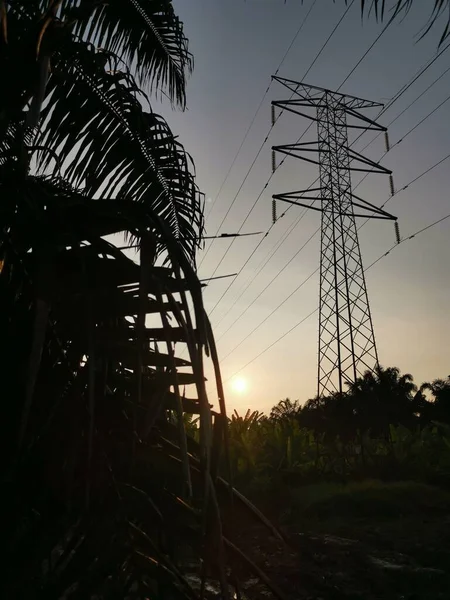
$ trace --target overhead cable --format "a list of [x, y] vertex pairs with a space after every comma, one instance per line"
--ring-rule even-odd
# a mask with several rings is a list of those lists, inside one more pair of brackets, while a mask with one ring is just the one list
[[[274, 80], [271, 79], [267, 87], [255, 112], [229, 168], [222, 182], [218, 192], [206, 216], [206, 219], [210, 215], [225, 185], [246, 140], [264, 102]], [[275, 72], [277, 75], [308, 19], [311, 12], [316, 4], [317, 0], [315, 0], [309, 9], [291, 41]], [[199, 265], [200, 267], [209, 250], [208, 248], [203, 256]], [[218, 232], [229, 212], [229, 209], [217, 230]], [[263, 143], [264, 144], [274, 124], [273, 123]]]
[[[233, 285], [245, 267], [251, 259], [263, 242], [272, 228], [274, 224], [273, 222], [270, 228], [251, 253], [239, 270], [235, 279], [231, 280], [228, 286], [215, 304], [210, 313], [211, 314], [217, 307]], [[450, 95], [423, 118], [414, 126], [409, 130], [392, 146], [388, 149], [390, 150], [402, 142], [416, 129], [450, 99]], [[219, 324], [231, 310], [256, 277], [261, 272], [261, 268], [254, 276], [235, 300], [232, 305], [220, 319]], [[423, 91], [409, 106], [410, 107], [438, 81], [439, 81], [450, 68], [448, 68]], [[363, 56], [365, 57], [379, 39], [386, 29], [385, 27]], [[254, 204], [255, 205], [267, 187], [272, 177], [272, 172], [266, 184], [261, 191]], [[405, 109], [387, 125], [389, 126], [405, 113], [407, 109]], [[305, 209], [296, 222], [296, 226], [304, 216], [308, 209]], [[354, 190], [360, 185], [370, 173], [367, 173], [358, 183], [355, 187]], [[225, 257], [225, 254], [217, 265], [213, 275], [214, 275]], [[309, 126], [296, 142], [299, 142], [309, 129]], [[381, 207], [382, 209], [394, 195], [392, 190], [391, 196]], [[318, 178], [306, 189], [309, 189], [320, 179]], [[377, 138], [375, 138], [362, 149], [364, 150]], [[352, 147], [361, 136], [358, 136], [351, 145]], [[420, 75], [416, 74], [413, 81], [416, 81]], [[286, 156], [280, 163], [280, 168], [286, 159]], [[379, 160], [381, 160], [388, 153], [386, 151]], [[286, 209], [282, 216], [287, 213], [291, 206]], [[293, 227], [288, 235], [285, 239], [293, 232]], [[363, 61], [360, 59], [356, 66], [357, 66]], [[360, 227], [359, 229], [367, 222], [368, 218]], [[273, 253], [266, 262], [267, 263], [273, 255]], [[356, 67], [354, 67], [350, 73], [354, 71]], [[231, 328], [228, 328], [223, 335]], [[424, 72], [423, 67], [420, 71]], [[341, 85], [338, 89], [342, 88], [342, 83]], [[344, 82], [348, 79], [348, 75]]]
[[[311, 274], [307, 276], [293, 292], [282, 302], [257, 326], [242, 340], [230, 351], [226, 355], [222, 360], [227, 358], [265, 322], [289, 299], [308, 281], [320, 270], [317, 267]], [[449, 154], [424, 171], [396, 192], [395, 195], [407, 189], [412, 185], [445, 161], [450, 158], [450, 152]], [[399, 241], [389, 250], [373, 263], [366, 268], [365, 271], [369, 268], [384, 256], [388, 254], [395, 247], [407, 239], [409, 239], [448, 218], [448, 215], [430, 225]], [[234, 324], [232, 324], [221, 337], [231, 329]], [[318, 233], [318, 229], [308, 241], [308, 242]], [[359, 228], [363, 227], [365, 223], [363, 223]], [[262, 291], [264, 291], [270, 286], [269, 285]], [[319, 309], [316, 309], [312, 312], [315, 312]], [[255, 299], [252, 304], [257, 300]]]
[[[242, 367], [236, 371], [224, 381], [228, 382], [245, 369], [292, 332], [318, 311], [318, 306], [294, 325], [287, 331], [275, 340], [268, 346], [265, 348], [249, 361]], [[404, 238], [398, 243], [394, 244], [390, 249], [379, 257], [364, 270], [367, 271], [390, 253], [401, 244], [416, 237], [421, 233], [429, 229], [450, 218], [450, 214], [448, 214], [425, 227]]]
[[[267, 141], [275, 123], [272, 123], [268, 132], [258, 150], [256, 155], [247, 172], [240, 186], [218, 228], [219, 231], [235, 203], [254, 165], [259, 157], [266, 142]], [[352, 0], [334, 28], [324, 43], [311, 64], [305, 73], [303, 78], [307, 76], [315, 63], [318, 59], [349, 11], [355, 0]], [[199, 267], [200, 267], [214, 243], [214, 239], [206, 251], [200, 262]], [[225, 252], [220, 262], [221, 263], [233, 245], [234, 239]], [[255, 202], [247, 216], [244, 222], [246, 221], [257, 203]], [[306, 134], [307, 128], [303, 135]], [[217, 265], [214, 274], [218, 267]], [[268, 181], [266, 185], [270, 182]]]

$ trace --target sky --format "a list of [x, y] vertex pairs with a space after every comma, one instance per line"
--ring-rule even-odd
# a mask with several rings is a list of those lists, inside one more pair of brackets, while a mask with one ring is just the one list
[[[195, 63], [187, 88], [187, 111], [175, 111], [166, 104], [156, 106], [195, 161], [198, 185], [206, 197], [206, 235], [214, 235], [234, 200], [233, 205], [219, 232], [236, 232], [271, 175], [271, 145], [294, 143], [310, 122], [284, 112], [274, 127], [255, 162], [256, 155], [270, 128], [270, 101], [288, 99], [289, 93], [277, 83], [272, 83], [234, 165], [225, 179], [245, 134], [277, 68], [280, 76], [300, 81], [346, 9], [344, 0], [318, 0], [280, 68], [280, 63], [314, 0], [287, 0], [173, 0], [175, 11], [183, 22]], [[215, 333], [226, 391], [227, 411], [268, 410], [286, 396], [303, 402], [316, 394], [318, 319], [317, 312], [266, 351], [268, 347], [318, 306], [319, 274], [313, 275], [296, 293], [286, 298], [319, 266], [319, 235], [314, 237], [298, 252], [320, 225], [320, 214], [309, 210], [287, 236], [303, 209], [293, 206], [274, 226], [221, 300], [232, 279], [214, 280], [205, 288], [204, 300]], [[397, 248], [367, 271], [366, 278], [380, 363], [413, 374], [417, 384], [450, 374], [449, 354], [450, 324], [448, 313], [450, 294], [450, 218]], [[406, 19], [391, 24], [339, 91], [379, 102], [387, 102], [435, 54], [443, 26], [440, 22], [420, 42], [418, 34], [427, 17], [424, 3], [418, 1]], [[381, 163], [392, 171], [397, 191], [450, 152], [450, 100], [407, 136], [406, 132], [448, 97], [450, 71], [389, 127], [391, 149]], [[373, 18], [361, 20], [359, 0], [355, 1], [303, 81], [331, 89], [338, 88], [384, 27]], [[397, 216], [403, 238], [449, 213], [449, 160], [394, 197], [385, 208]], [[278, 168], [245, 224], [241, 232], [267, 231], [271, 224], [271, 195], [308, 187], [318, 175], [317, 167], [291, 158]], [[199, 276], [205, 278], [239, 272], [262, 236], [238, 238], [218, 266], [231, 241], [219, 239], [198, 254]], [[395, 244], [394, 224], [373, 219], [359, 231], [364, 266], [369, 265]], [[381, 117], [380, 124], [387, 125], [450, 65], [450, 49]], [[379, 206], [390, 197], [388, 176], [369, 174], [355, 193]], [[382, 135], [367, 147], [365, 154], [377, 162], [385, 151]], [[244, 293], [240, 294], [276, 245], [280, 247]], [[359, 151], [376, 136], [367, 132], [354, 147]], [[209, 393], [214, 403], [213, 376], [208, 366]], [[304, 140], [315, 140], [316, 132], [313, 126]], [[353, 175], [354, 189], [362, 175]], [[279, 214], [289, 207], [279, 205]], [[250, 332], [266, 319], [254, 333]], [[283, 305], [269, 316], [286, 299]]]

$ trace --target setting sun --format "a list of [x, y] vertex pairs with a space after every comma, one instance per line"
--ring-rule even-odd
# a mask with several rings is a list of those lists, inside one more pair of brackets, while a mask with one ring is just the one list
[[238, 377], [240, 378], [236, 378], [233, 380], [231, 385], [234, 392], [241, 394], [245, 393], [248, 387], [247, 382], [244, 378]]

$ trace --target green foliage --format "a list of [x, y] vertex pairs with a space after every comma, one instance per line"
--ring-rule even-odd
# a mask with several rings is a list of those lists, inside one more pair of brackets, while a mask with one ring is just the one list
[[[450, 380], [437, 380], [431, 384], [424, 384], [418, 392], [411, 375], [401, 375], [397, 368], [379, 368], [374, 373], [368, 372], [349, 387], [347, 394], [309, 400], [302, 408], [298, 401], [283, 400], [274, 407], [269, 418], [264, 418], [258, 413], [247, 412], [246, 418], [234, 416], [229, 423], [229, 434], [232, 451], [231, 458], [237, 482], [251, 491], [276, 489], [280, 482], [291, 485], [323, 481], [348, 481], [369, 477], [387, 480], [411, 480], [446, 485], [450, 484], [450, 425], [449, 400]], [[428, 401], [424, 394], [426, 390], [431, 391], [432, 399]]]
[[442, 490], [436, 492], [436, 488], [426, 484], [412, 481], [386, 482], [374, 479], [368, 479], [360, 482], [351, 482], [346, 484], [332, 483], [326, 483], [314, 484], [295, 489], [291, 489], [289, 495], [289, 510], [285, 511], [284, 518], [292, 523], [296, 520], [306, 521], [310, 519], [319, 520], [334, 515], [340, 519], [369, 519], [402, 518], [414, 515], [426, 514], [431, 511], [441, 511], [444, 515], [450, 503], [450, 493]]

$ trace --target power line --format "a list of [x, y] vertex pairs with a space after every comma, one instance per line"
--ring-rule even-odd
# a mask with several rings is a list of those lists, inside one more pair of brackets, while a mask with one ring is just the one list
[[[450, 45], [442, 50], [431, 60], [421, 67], [412, 79], [399, 90], [379, 114], [383, 113], [388, 107], [392, 106], [411, 85], [420, 78], [423, 74], [443, 53]], [[216, 303], [210, 313], [214, 311], [234, 284], [248, 263], [262, 244], [272, 228], [274, 224], [272, 224], [264, 237], [260, 240], [238, 272], [236, 278], [232, 279], [229, 284]], [[282, 244], [280, 244], [265, 262], [263, 266], [250, 280], [235, 300], [232, 305], [221, 318], [219, 324], [226, 317], [251, 284], [277, 251]], [[338, 89], [340, 89], [366, 57], [385, 32], [388, 26], [386, 25], [356, 64], [341, 84]], [[402, 142], [407, 136], [445, 103], [450, 97], [448, 98], [432, 111], [413, 128], [406, 133], [394, 146]], [[241, 227], [244, 225], [269, 183], [273, 175], [273, 172], [254, 203]], [[313, 62], [315, 62], [345, 16], [345, 12], [335, 27]], [[418, 96], [409, 106], [410, 107], [450, 69], [448, 69], [443, 73]], [[306, 209], [297, 220], [282, 243], [287, 239], [301, 220], [306, 212]], [[232, 242], [218, 263], [212, 275], [214, 275], [231, 248]], [[408, 107], [389, 123], [391, 124], [407, 111]], [[296, 142], [298, 143], [306, 133], [311, 125], [310, 125]], [[360, 185], [367, 175], [357, 184], [356, 188]], [[362, 134], [353, 141], [352, 146], [361, 136]], [[281, 215], [283, 216], [287, 213], [291, 206]], [[231, 327], [229, 327], [221, 336], [225, 335]], [[364, 149], [378, 137], [377, 135]], [[281, 162], [278, 168], [283, 164], [285, 158]], [[310, 187], [319, 180], [317, 178]], [[360, 229], [367, 221], [366, 221], [358, 228]], [[392, 198], [392, 195], [383, 206]], [[238, 317], [238, 321], [241, 318], [242, 314]], [[311, 65], [307, 73], [312, 69]], [[385, 152], [380, 160], [385, 156]], [[350, 9], [351, 3], [348, 8]]]
[[[219, 231], [235, 203], [239, 194], [260, 154], [276, 122], [273, 122], [267, 134], [258, 150], [255, 158], [251, 164], [231, 204], [221, 222], [218, 228]], [[355, 0], [351, 0], [351, 2], [326, 40], [304, 75], [303, 78], [307, 76], [340, 25], [352, 6]], [[224, 259], [233, 245], [234, 241], [233, 240], [222, 257], [213, 274], [215, 273], [217, 269]], [[256, 205], [265, 188], [263, 188], [262, 192], [251, 208], [244, 221], [244, 224]], [[200, 267], [214, 243], [213, 239], [200, 262], [199, 267]], [[311, 125], [303, 133], [304, 136]], [[265, 186], [266, 188], [271, 178], [271, 176]], [[280, 112], [280, 117], [283, 111]]]
[[[272, 78], [269, 83], [246, 131], [239, 147], [228, 170], [216, 196], [207, 214], [206, 218], [210, 215], [234, 166], [239, 155], [252, 127], [267, 96], [273, 82]], [[308, 19], [311, 12], [316, 4], [317, 0], [314, 1], [296, 32], [278, 66], [275, 72], [277, 75]], [[231, 205], [220, 225], [217, 231], [219, 231], [231, 208]], [[199, 266], [200, 267], [209, 250], [208, 248], [200, 263]], [[273, 126], [272, 125], [262, 145], [264, 145]], [[253, 162], [250, 169], [253, 167]], [[258, 151], [257, 158], [259, 155]], [[211, 248], [212, 243], [210, 245]]]
[[[439, 105], [432, 110], [424, 117], [414, 126], [407, 131], [392, 147], [383, 154], [379, 160], [382, 160], [385, 155], [389, 152], [396, 146], [403, 142], [406, 138], [441, 107], [450, 100], [450, 93]], [[383, 209], [390, 200], [399, 192], [404, 190], [407, 186], [402, 188], [390, 196], [386, 201], [380, 208]], [[356, 189], [366, 178], [370, 173], [369, 171], [358, 183], [354, 189]], [[362, 224], [359, 229], [365, 225], [370, 218], [369, 216]], [[443, 159], [431, 168], [433, 168], [445, 160], [446, 158]], [[419, 178], [423, 176], [426, 172], [419, 176]], [[411, 185], [412, 181], [407, 185]], [[364, 149], [368, 147], [367, 144]]]
[[[218, 227], [217, 232], [219, 231], [235, 203], [244, 185], [264, 146], [270, 134], [273, 124], [270, 129], [259, 148], [255, 157], [250, 166], [231, 203]], [[211, 249], [215, 241], [214, 238], [205, 253], [200, 262], [199, 267], [200, 268], [206, 257]], [[233, 240], [222, 258], [223, 259], [226, 255], [233, 244], [235, 240]], [[242, 224], [238, 231], [238, 233], [242, 230]], [[217, 266], [213, 274], [213, 276], [217, 269]]]
[[251, 331], [230, 351], [222, 358], [222, 362], [224, 361], [239, 347], [261, 327], [272, 315], [276, 312], [300, 289], [320, 270], [318, 268], [314, 271], [299, 284], [279, 305], [275, 308], [255, 327]]
[[[416, 129], [442, 106], [450, 100], [450, 95], [430, 112], [414, 126], [401, 138], [394, 144], [380, 157], [379, 161], [383, 159], [385, 155], [389, 152], [395, 147], [401, 143]], [[370, 171], [363, 176], [354, 189], [356, 190], [363, 182], [372, 171]], [[383, 208], [396, 194], [392, 194], [384, 204], [379, 208]], [[361, 225], [361, 227], [366, 224], [370, 217]], [[369, 143], [364, 148], [364, 149], [368, 147]]]
[[[381, 112], [385, 112], [389, 108], [409, 89], [413, 83], [419, 79], [423, 74], [442, 54], [448, 47], [448, 46], [445, 48], [440, 52], [430, 61], [423, 67], [422, 67], [419, 71], [410, 82], [401, 88], [397, 93], [389, 102], [386, 106]], [[448, 69], [443, 73], [431, 84], [407, 107], [394, 119], [390, 122], [392, 123], [408, 110], [412, 105], [413, 104], [419, 100], [419, 98], [423, 96], [428, 90], [435, 83], [444, 76], [444, 75], [448, 70]], [[357, 64], [341, 85], [340, 88], [344, 84], [354, 71], [357, 67], [362, 62], [363, 58], [367, 55], [370, 50], [375, 44], [384, 32], [384, 29], [376, 39], [360, 61]], [[395, 144], [396, 145], [405, 139], [405, 137], [421, 124], [421, 123], [440, 107], [443, 103], [430, 112], [424, 119], [408, 132], [406, 133], [404, 137]], [[258, 245], [256, 249], [253, 251], [251, 255], [247, 260], [244, 266], [239, 270], [238, 275], [242, 272], [243, 268], [254, 254], [256, 250], [261, 244], [263, 240], [261, 240]], [[417, 178], [412, 181], [415, 181], [424, 175], [428, 172], [433, 168], [445, 160], [446, 159], [442, 159], [442, 161], [441, 161], [423, 173]], [[233, 280], [225, 292], [219, 300], [220, 303], [220, 301], [230, 288], [235, 282], [237, 280]], [[411, 182], [399, 190], [396, 194], [410, 186], [413, 183]], [[242, 293], [245, 293], [246, 289], [248, 289], [249, 285], [247, 285], [244, 290], [239, 297], [235, 302], [242, 296]], [[296, 226], [299, 223], [297, 222], [291, 229], [290, 234]], [[265, 239], [271, 228], [269, 228], [269, 230], [266, 234], [263, 239]], [[282, 244], [279, 244], [275, 251], [276, 252], [281, 245]], [[255, 280], [253, 279], [262, 271], [259, 271], [256, 275], [251, 281]], [[221, 337], [226, 334], [228, 330], [224, 332]], [[392, 196], [386, 201], [389, 201], [394, 196]], [[287, 300], [287, 299], [281, 303], [284, 304]], [[216, 305], [213, 310], [216, 308], [218, 303], [216, 303]], [[274, 255], [272, 253], [272, 255], [268, 260]], [[270, 317], [270, 315], [266, 318], [266, 319]], [[301, 219], [299, 217], [298, 221]], [[265, 264], [267, 264], [267, 260]], [[249, 306], [248, 308], [245, 310], [248, 310]], [[228, 312], [225, 314], [228, 314], [229, 310]], [[240, 343], [243, 343], [244, 339], [243, 341]], [[263, 190], [265, 189], [264, 187]]]
[[310, 66], [304, 75], [302, 79], [303, 79], [307, 76], [318, 59], [329, 42], [340, 25], [351, 8], [355, 0], [352, 0], [343, 14], [335, 26], [325, 42], [314, 59]]
[[409, 83], [404, 86], [384, 107], [380, 112], [378, 116], [379, 116], [391, 108], [394, 103], [398, 101], [401, 96], [427, 71], [442, 54], [450, 48], [450, 43], [436, 54], [427, 64], [422, 67]]
[[[310, 278], [316, 274], [319, 268], [317, 268], [282, 302], [257, 326], [222, 359], [223, 361], [228, 357], [264, 323], [289, 299], [294, 295], [296, 291], [302, 287]], [[445, 161], [450, 158], [450, 152], [449, 154], [428, 168], [395, 193], [394, 196], [408, 188]], [[448, 218], [449, 215], [412, 234], [413, 235], [403, 239], [400, 243], [409, 239]], [[384, 256], [388, 254], [393, 249], [391, 248], [388, 252], [383, 255], [373, 263], [366, 268], [365, 271], [369, 268]], [[307, 318], [316, 312], [319, 309], [315, 309]], [[222, 338], [234, 324], [221, 336]], [[317, 230], [310, 239], [316, 235], [318, 231]], [[359, 228], [364, 227], [365, 221]], [[266, 286], [264, 291], [270, 286]], [[392, 199], [392, 195], [388, 200]], [[252, 304], [257, 300], [255, 299]], [[395, 244], [394, 247], [399, 244]], [[297, 324], [294, 328], [299, 325]]]
[[[450, 71], [450, 67], [449, 67], [444, 71], [431, 83], [425, 88], [425, 90], [411, 102], [394, 118], [385, 126], [388, 128], [404, 114], [418, 101], [439, 81], [444, 77], [444, 75]], [[380, 132], [362, 148], [361, 153], [366, 149], [383, 134]], [[364, 176], [361, 181], [366, 177]], [[360, 135], [357, 139], [359, 139]]]
[[[277, 307], [265, 319], [246, 336], [245, 340], [243, 340], [226, 355], [223, 360], [226, 358], [251, 335], [291, 297], [294, 293], [304, 285], [319, 269], [318, 267]], [[395, 196], [409, 187], [446, 160], [450, 158], [450, 153], [448, 155], [427, 169], [392, 195], [380, 208], [382, 208]], [[250, 307], [270, 285], [270, 283], [252, 302], [231, 326], [220, 336], [219, 340], [228, 332]], [[362, 223], [358, 229], [358, 231], [370, 220], [368, 219]], [[307, 243], [314, 237], [316, 236], [320, 228], [309, 238]], [[293, 260], [291, 259], [288, 264]], [[307, 244], [304, 244], [303, 248]], [[287, 265], [285, 265], [284, 270]]]
[[402, 239], [397, 243], [393, 245], [390, 249], [379, 257], [369, 265], [366, 270], [372, 267], [376, 264], [383, 258], [389, 254], [395, 248], [399, 245], [405, 242], [414, 238], [418, 235], [440, 223], [444, 221], [449, 218], [450, 218], [450, 214], [448, 214], [443, 217], [439, 219], [408, 236]]
[[[397, 192], [393, 195], [395, 195], [400, 192], [405, 190], [424, 176], [433, 170], [438, 166], [450, 158], [450, 153], [436, 163], [431, 166], [423, 172], [418, 176], [412, 180]], [[389, 201], [393, 196], [392, 196], [387, 200]]]
[[[276, 71], [276, 75], [278, 73], [289, 53], [296, 41], [305, 24], [317, 1], [318, 0], [314, 0], [314, 1], [309, 9], [295, 35], [285, 53]], [[272, 84], [272, 79], [271, 82]]]
[[245, 369], [259, 358], [274, 346], [285, 337], [288, 335], [318, 311], [318, 308], [314, 309], [314, 310], [304, 317], [286, 332], [278, 338], [267, 347], [264, 349], [256, 356], [245, 364], [245, 365], [235, 372], [228, 378], [224, 381], [226, 382], [230, 380]]
[[[450, 47], [450, 42], [449, 44], [423, 65], [414, 75], [407, 84], [404, 85], [386, 104], [379, 112], [376, 117], [377, 119], [388, 110], [392, 107], [394, 103], [398, 101], [403, 94], [409, 89], [446, 50]], [[378, 133], [362, 150], [363, 151], [382, 134]], [[363, 136], [365, 132], [362, 132], [354, 141], [358, 141]], [[405, 109], [397, 118], [401, 116], [408, 109]], [[435, 82], [425, 90], [426, 92]], [[388, 126], [393, 122], [392, 121]]]
[[[256, 356], [249, 361], [242, 367], [233, 373], [230, 377], [225, 380], [226, 382], [230, 380], [249, 366], [284, 338], [297, 328], [318, 311], [318, 307], [317, 307], [288, 330], [263, 350]], [[379, 257], [364, 270], [367, 271], [376, 264], [383, 258], [389, 254], [395, 248], [406, 241], [412, 239], [421, 233], [433, 227], [447, 219], [450, 218], [450, 214], [443, 217], [403, 239], [399, 243], [395, 244], [385, 253]]]
[[[338, 89], [340, 89], [366, 57], [385, 32], [389, 24], [387, 24], [359, 60], [341, 84]], [[325, 47], [340, 24], [345, 16], [346, 11], [341, 18], [333, 30], [304, 76], [305, 78]], [[251, 253], [239, 271], [237, 277], [238, 277], [248, 263], [261, 245], [271, 229], [273, 224], [268, 231]], [[215, 310], [223, 298], [234, 284], [237, 279], [233, 279], [230, 283], [214, 306], [210, 314]], [[272, 173], [263, 189], [262, 189], [255, 202], [246, 218], [247, 219], [264, 191], [267, 187], [272, 177], [273, 173]], [[230, 245], [216, 266], [213, 275], [214, 275], [231, 248], [232, 244]], [[309, 129], [309, 126], [307, 129], [297, 141], [296, 143], [299, 142]], [[352, 1], [347, 10], [351, 8]], [[283, 159], [279, 166], [283, 163], [285, 159]], [[248, 285], [243, 292], [248, 289]], [[288, 208], [283, 215], [287, 213]], [[233, 306], [238, 301], [236, 300]], [[304, 216], [302, 215], [299, 220]]]
[[404, 135], [401, 139], [397, 141], [395, 145], [397, 145], [404, 141], [404, 139], [414, 131], [426, 120], [431, 116], [446, 103], [450, 100], [450, 93], [440, 104], [431, 111], [424, 117], [412, 128], [408, 131], [406, 135]]
[[[248, 257], [238, 273], [236, 279], [232, 280], [210, 312], [212, 314], [229, 290], [234, 284], [236, 280], [263, 242], [274, 225], [273, 223], [264, 237], [260, 241]], [[352, 1], [330, 34], [303, 77], [306, 77], [337, 29], [351, 7], [354, 0]], [[363, 56], [353, 68], [343, 83], [345, 82], [361, 63], [380, 38], [387, 28], [387, 25], [377, 37]], [[269, 177], [265, 185], [262, 189], [244, 220], [241, 226], [241, 229], [249, 217], [268, 185], [274, 173], [272, 173]], [[220, 266], [233, 245], [233, 241], [223, 255], [214, 269], [213, 276]], [[313, 124], [311, 123], [299, 138], [296, 143], [300, 141]], [[286, 156], [281, 162], [278, 168], [286, 161]], [[291, 207], [289, 207], [282, 215], [283, 217]], [[304, 213], [297, 222], [299, 222], [305, 213]], [[292, 92], [291, 98], [296, 93]], [[312, 185], [317, 182], [318, 177]], [[279, 115], [283, 113], [284, 108]]]
[[[424, 91], [418, 96], [404, 109], [392, 120], [388, 123], [387, 127], [389, 127], [406, 112], [435, 85], [438, 81], [442, 79], [446, 73], [450, 71], [450, 66], [445, 71], [438, 76], [432, 83], [428, 85]], [[379, 134], [375, 137], [377, 137], [381, 134]]]
[[[258, 299], [276, 280], [292, 262], [298, 255], [309, 243], [312, 239], [316, 236], [320, 229], [320, 226], [308, 239], [291, 258], [284, 266], [271, 280], [257, 296], [253, 300], [239, 316], [221, 335], [217, 341], [219, 341], [231, 328], [235, 326], [238, 321], [242, 318], [251, 307]], [[313, 275], [311, 275], [296, 289], [298, 289]], [[286, 300], [281, 303], [277, 309], [286, 301], [290, 298], [291, 294]]]
[[[307, 212], [306, 207], [303, 212], [299, 216], [278, 239], [258, 266], [256, 271], [253, 276], [249, 278], [237, 297], [235, 299], [232, 304], [215, 325], [217, 327], [229, 313], [261, 272], [277, 252], [279, 248], [283, 245], [300, 222]], [[280, 215], [280, 218], [284, 216], [293, 206], [291, 204], [285, 212]], [[222, 296], [219, 302], [230, 288], [231, 284]], [[249, 258], [255, 253], [253, 251]], [[245, 265], [248, 261], [247, 260], [242, 269], [243, 269]]]
[[[239, 147], [228, 170], [216, 196], [214, 201], [211, 206], [206, 217], [207, 218], [211, 213], [217, 200], [219, 197], [225, 184], [245, 142], [269, 91], [273, 81], [271, 79], [269, 83], [246, 131]], [[305, 17], [296, 32], [290, 44], [281, 60], [275, 73], [277, 74], [282, 66], [289, 53], [296, 41], [317, 1], [318, 0], [314, 0]]]
[[[243, 227], [253, 211], [264, 192], [267, 188], [276, 171], [273, 171], [258, 195], [241, 225], [237, 232], [239, 232]], [[275, 224], [276, 223], [272, 223], [265, 235], [259, 242], [247, 259], [238, 272], [238, 276], [249, 262]], [[216, 273], [232, 246], [234, 241], [233, 239], [226, 251], [217, 264], [213, 272], [213, 276]], [[233, 284], [234, 280], [233, 280], [213, 307], [209, 314], [211, 315]], [[304, 136], [312, 125], [311, 123], [298, 139], [297, 144]], [[277, 170], [280, 168], [286, 159], [285, 157], [280, 163]], [[284, 214], [290, 209], [288, 208]]]
[[[264, 237], [260, 241], [239, 270], [237, 276], [230, 283], [214, 306], [210, 314], [214, 311], [227, 293], [257, 250], [261, 245], [273, 226], [273, 223]], [[403, 135], [390, 149], [391, 150], [406, 139], [411, 133], [433, 114], [450, 99], [450, 95], [423, 118], [414, 126]], [[438, 81], [450, 70], [450, 68], [448, 68], [436, 79], [412, 102], [396, 117], [389, 122], [389, 126], [395, 122], [398, 118], [404, 114], [409, 107], [410, 107], [421, 97]], [[232, 309], [261, 271], [260, 268], [235, 300], [232, 305], [219, 321], [219, 324]], [[284, 241], [289, 237], [293, 230], [298, 224], [306, 213], [306, 208], [298, 219], [294, 226], [286, 237]], [[385, 27], [380, 34], [372, 44], [369, 49], [370, 50], [380, 38], [386, 29]], [[269, 178], [267, 183], [261, 191], [256, 201], [257, 202], [269, 183], [273, 174]], [[368, 172], [358, 183], [354, 189], [356, 189], [365, 179], [369, 174]], [[264, 264], [263, 268], [269, 261], [281, 245], [280, 245]], [[235, 324], [233, 324], [219, 337], [223, 337], [231, 328]], [[392, 198], [395, 194], [394, 194], [380, 207], [383, 208]], [[248, 306], [237, 319], [238, 321], [241, 317], [248, 309]], [[361, 229], [366, 224], [369, 219], [368, 219], [357, 229]], [[364, 147], [363, 150], [367, 148], [376, 138], [375, 138]], [[305, 134], [307, 129], [297, 141], [297, 144]], [[224, 257], [222, 258], [213, 274], [214, 274], [221, 263]], [[281, 162], [278, 168], [281, 166], [286, 159], [286, 156]], [[308, 189], [318, 181], [318, 177], [310, 186]], [[351, 144], [353, 146], [361, 135]], [[387, 153], [386, 151], [379, 160], [381, 160]], [[363, 61], [359, 60], [356, 66], [357, 66]], [[350, 73], [351, 74], [356, 68], [355, 66]], [[282, 216], [291, 208], [289, 207]], [[364, 57], [368, 54], [367, 50]], [[338, 89], [342, 88], [342, 84]]]
[[336, 92], [340, 92], [339, 91], [366, 57], [370, 52], [382, 36], [386, 31], [390, 24], [390, 22], [388, 22], [377, 37], [352, 69], [344, 80], [337, 89]]

